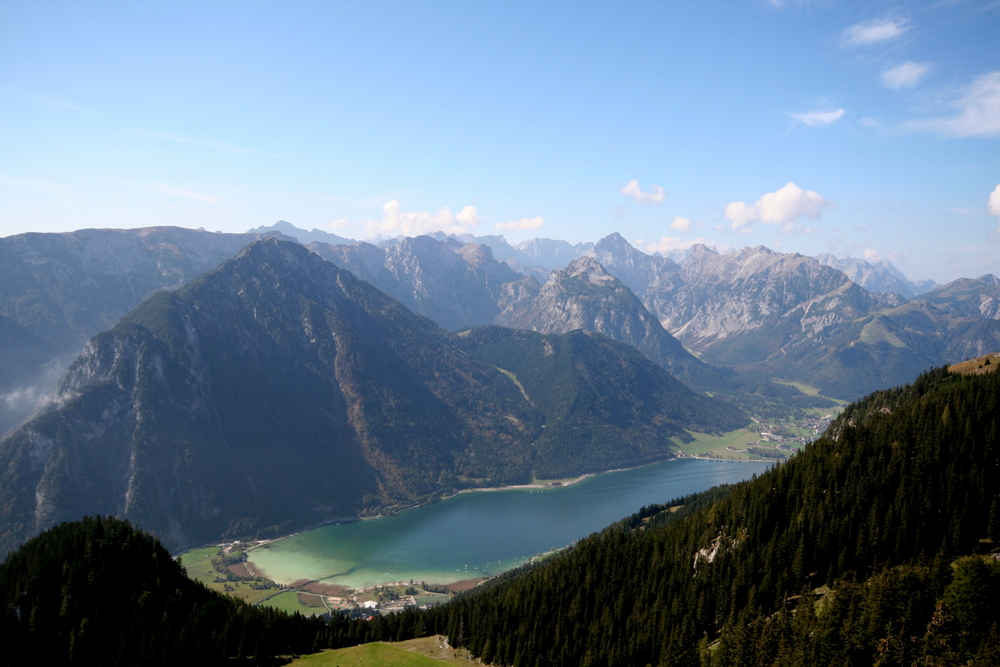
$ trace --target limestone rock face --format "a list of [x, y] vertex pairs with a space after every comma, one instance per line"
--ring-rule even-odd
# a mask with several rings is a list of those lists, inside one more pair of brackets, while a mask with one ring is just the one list
[[429, 317], [445, 328], [455, 330], [492, 323], [499, 311], [498, 301], [506, 283], [519, 280], [521, 276], [507, 265], [495, 260], [489, 247], [479, 244], [451, 244], [425, 236], [404, 239], [385, 248], [366, 243], [350, 245], [309, 244], [309, 248], [324, 258], [368, 281], [416, 312]]
[[818, 262], [839, 270], [854, 282], [870, 292], [887, 293], [896, 293], [910, 299], [938, 286], [933, 280], [911, 281], [896, 267], [889, 260], [881, 259], [871, 261], [852, 257], [838, 258], [827, 252], [816, 256]]
[[649, 358], [683, 380], [706, 388], [727, 382], [718, 372], [692, 356], [660, 323], [643, 305], [636, 295], [621, 281], [607, 271], [594, 257], [584, 256], [569, 264], [565, 269], [554, 271], [532, 297], [533, 287], [531, 283], [523, 283], [517, 297], [509, 296], [504, 310], [496, 319], [497, 324], [544, 333], [561, 333], [576, 330], [595, 331], [633, 346]]

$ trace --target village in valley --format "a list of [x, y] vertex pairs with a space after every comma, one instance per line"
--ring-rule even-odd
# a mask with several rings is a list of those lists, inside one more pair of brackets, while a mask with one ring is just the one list
[[795, 418], [781, 419], [768, 419], [751, 417], [752, 423], [746, 428], [719, 436], [690, 433], [695, 438], [694, 442], [680, 444], [677, 449], [679, 457], [719, 460], [772, 462], [788, 459], [810, 442], [821, 435], [839, 411], [838, 408]]
[[188, 552], [177, 558], [190, 577], [201, 582], [211, 589], [239, 598], [253, 605], [264, 605], [308, 616], [338, 612], [353, 618], [369, 618], [375, 615], [398, 612], [408, 608], [425, 608], [446, 602], [455, 594], [473, 588], [486, 578], [480, 577], [443, 585], [412, 581], [392, 581], [380, 584], [365, 582], [362, 587], [354, 589], [334, 584], [303, 580], [284, 586], [256, 573], [246, 554], [254, 548], [267, 548], [267, 541], [253, 542], [234, 541], [205, 547]]

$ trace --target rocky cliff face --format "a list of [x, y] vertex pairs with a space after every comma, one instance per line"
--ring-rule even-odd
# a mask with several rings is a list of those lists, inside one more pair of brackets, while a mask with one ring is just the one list
[[219, 234], [173, 227], [154, 227], [128, 230], [90, 229], [58, 234], [23, 234], [0, 239], [0, 311], [36, 335], [46, 339], [62, 352], [76, 351], [90, 336], [111, 326], [123, 315], [156, 290], [176, 288], [237, 254], [241, 248], [262, 236], [257, 234]]
[[615, 233], [600, 240], [587, 254], [594, 257], [606, 270], [620, 280], [642, 299], [653, 285], [660, 286], [670, 284], [679, 279], [680, 266], [671, 259], [655, 255], [649, 255], [638, 250], [619, 234]]
[[975, 279], [961, 278], [924, 294], [918, 299], [955, 315], [975, 319], [1000, 320], [1000, 279], [990, 273]]
[[487, 246], [475, 244], [453, 245], [425, 236], [401, 239], [398, 243], [383, 248], [365, 243], [350, 245], [310, 244], [309, 248], [325, 259], [349, 270], [386, 292], [416, 312], [428, 316], [443, 327], [454, 330], [492, 323], [499, 311], [498, 302], [505, 283], [518, 280], [522, 277], [505, 264], [496, 261]]
[[700, 387], [711, 387], [726, 382], [719, 373], [688, 353], [678, 340], [668, 333], [625, 284], [610, 273], [593, 257], [585, 256], [574, 261], [565, 269], [553, 271], [546, 282], [535, 290], [532, 278], [507, 287], [504, 310], [496, 318], [497, 324], [544, 333], [561, 333], [580, 329], [598, 332], [633, 346], [653, 361], [679, 377]]
[[989, 277], [975, 281], [959, 281], [925, 294], [920, 303], [910, 303], [898, 293], [870, 292], [853, 281], [839, 269], [803, 255], [779, 253], [761, 246], [721, 255], [703, 246], [694, 246], [679, 267], [668, 260], [643, 255], [615, 234], [597, 243], [594, 250], [611, 272], [630, 281], [635, 292], [670, 332], [710, 363], [806, 382], [842, 398], [853, 398], [867, 392], [907, 382], [926, 367], [951, 362], [994, 347], [998, 339], [992, 323], [982, 321], [995, 312], [996, 289]]
[[2, 363], [12, 372], [0, 372], [0, 434], [22, 421], [45, 400], [55, 382], [89, 337], [114, 325], [120, 317], [158, 289], [176, 289], [199, 274], [211, 270], [262, 235], [256, 234], [220, 234], [170, 227], [157, 227], [126, 230], [94, 229], [55, 234], [25, 234], [0, 238], [0, 313], [9, 319], [8, 332], [21, 328], [21, 334], [6, 333], [1, 356], [11, 361]]
[[[273, 533], [325, 519], [409, 504], [458, 487], [530, 480], [547, 414], [507, 374], [461, 350], [455, 337], [368, 284], [296, 244], [268, 240], [251, 245], [234, 258], [175, 292], [157, 292], [108, 331], [93, 337], [58, 385], [56, 402], [0, 442], [0, 548], [4, 549], [54, 523], [88, 514], [111, 514], [127, 518], [163, 537], [173, 547], [236, 535]], [[678, 424], [712, 430], [719, 411], [707, 410], [696, 420], [681, 418], [659, 440], [659, 456], [669, 456], [666, 438], [681, 434]], [[597, 439], [558, 463], [564, 471], [591, 470], [601, 442]], [[665, 397], [633, 419], [654, 429], [673, 408]], [[648, 451], [638, 446], [619, 448], [614, 465], [650, 459]], [[579, 422], [626, 430], [639, 425], [609, 423], [597, 413], [571, 417]], [[654, 365], [635, 354], [625, 365]], [[620, 386], [603, 388], [597, 383], [597, 393], [620, 394]], [[538, 392], [555, 393], [541, 378]], [[674, 382], [664, 372], [657, 382]], [[570, 369], [587, 367], [581, 358]]]
[[871, 261], [850, 257], [838, 258], [827, 252], [816, 256], [816, 260], [822, 264], [839, 270], [851, 280], [870, 292], [883, 293], [896, 293], [908, 298], [914, 297], [936, 287], [936, 282], [927, 280], [918, 282], [910, 281], [902, 272], [889, 261], [882, 259]]

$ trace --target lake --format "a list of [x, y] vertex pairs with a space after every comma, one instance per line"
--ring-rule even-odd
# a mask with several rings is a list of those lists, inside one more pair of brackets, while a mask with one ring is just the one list
[[271, 543], [269, 548], [252, 550], [249, 558], [256, 570], [284, 585], [303, 578], [354, 587], [408, 580], [444, 583], [497, 574], [517, 566], [542, 553], [565, 546], [639, 510], [643, 506], [668, 501], [724, 483], [740, 482], [764, 471], [768, 465], [688, 459], [676, 459], [640, 468], [597, 475], [567, 487], [541, 490], [518, 489], [468, 493], [383, 518], [318, 528]]

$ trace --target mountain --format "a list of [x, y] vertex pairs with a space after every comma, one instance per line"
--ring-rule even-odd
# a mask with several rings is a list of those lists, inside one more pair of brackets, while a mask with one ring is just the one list
[[656, 255], [649, 255], [636, 249], [618, 233], [613, 233], [597, 242], [587, 254], [593, 257], [610, 273], [619, 279], [640, 298], [654, 285], [675, 280], [680, 272], [680, 266], [670, 259]]
[[518, 244], [514, 247], [522, 256], [515, 258], [530, 266], [539, 266], [548, 270], [564, 267], [569, 263], [582, 255], [592, 248], [593, 243], [583, 243], [571, 244], [565, 241], [549, 239], [535, 238]]
[[958, 376], [941, 369], [922, 375], [913, 385], [876, 393], [849, 407], [820, 438], [792, 459], [743, 484], [652, 506], [542, 563], [506, 575], [428, 614], [384, 618], [377, 629], [385, 636], [403, 636], [416, 630], [447, 633], [452, 644], [465, 646], [486, 663], [497, 665], [805, 665], [994, 665], [1000, 654], [1000, 565], [995, 553], [1000, 536], [1000, 457], [997, 422], [1000, 406], [1000, 374]]
[[531, 404], [546, 416], [544, 433], [536, 440], [535, 475], [542, 478], [558, 478], [580, 468], [581, 459], [585, 454], [590, 471], [613, 469], [642, 456], [651, 461], [667, 456], [675, 444], [691, 440], [684, 429], [703, 430], [708, 423], [715, 432], [734, 430], [747, 424], [746, 414], [728, 404], [696, 394], [657, 365], [648, 362], [635, 348], [597, 333], [576, 330], [562, 335], [547, 335], [493, 326], [469, 330], [459, 335], [460, 346], [472, 356], [510, 374]]
[[222, 234], [172, 227], [154, 227], [128, 230], [88, 229], [65, 233], [30, 233], [0, 238], [0, 314], [7, 319], [2, 325], [3, 347], [0, 353], [11, 372], [0, 373], [0, 395], [10, 400], [0, 401], [0, 434], [19, 423], [35, 409], [90, 336], [110, 327], [121, 317], [156, 290], [176, 288], [234, 256], [241, 248], [259, 238], [261, 234]]
[[219, 234], [173, 227], [153, 227], [127, 230], [91, 229], [55, 234], [30, 233], [0, 238], [0, 311], [36, 335], [46, 339], [62, 352], [76, 351], [90, 336], [111, 326], [125, 313], [156, 290], [176, 288], [234, 256], [241, 248], [259, 238], [259, 234]]
[[925, 280], [918, 283], [910, 281], [900, 270], [887, 260], [881, 259], [871, 261], [850, 257], [840, 259], [829, 253], [823, 253], [814, 258], [822, 264], [840, 270], [850, 279], [870, 292], [887, 293], [896, 293], [911, 299], [938, 286], [934, 281]]
[[249, 230], [247, 234], [264, 235], [272, 235], [276, 233], [287, 239], [293, 239], [302, 244], [316, 243], [345, 244], [352, 244], [356, 241], [314, 228], [310, 231], [298, 228], [286, 221], [280, 220], [269, 226], [262, 226]]
[[[680, 409], [671, 425], [672, 403], [698, 402], [657, 369], [625, 371], [633, 365], [652, 365], [636, 353], [612, 352], [624, 376], [655, 384], [630, 390], [597, 381], [592, 390], [610, 396], [646, 396], [644, 408], [615, 423], [596, 412], [547, 414], [512, 377], [462, 350], [453, 336], [373, 287], [296, 244], [269, 239], [249, 245], [237, 257], [175, 292], [157, 292], [108, 331], [93, 337], [62, 379], [50, 407], [0, 441], [0, 549], [5, 550], [53, 524], [87, 514], [109, 514], [126, 518], [159, 536], [172, 548], [231, 536], [278, 533], [326, 519], [413, 505], [457, 488], [528, 481], [537, 470], [538, 441], [549, 418], [627, 432], [613, 453], [601, 452], [602, 440], [582, 444], [560, 462], [565, 473], [592, 471], [607, 459], [619, 466], [669, 456], [665, 441], [682, 427], [708, 431], [726, 427], [732, 412]], [[659, 435], [654, 443], [641, 443], [630, 434], [642, 425], [634, 420], [665, 423], [645, 430]], [[585, 373], [589, 364], [576, 360], [573, 372]], [[556, 387], [541, 385], [537, 392], [554, 392]]]
[[546, 282], [536, 289], [530, 278], [506, 287], [504, 309], [495, 320], [500, 325], [546, 333], [559, 333], [580, 329], [598, 332], [631, 345], [671, 373], [700, 387], [716, 387], [732, 383], [718, 371], [692, 356], [679, 341], [667, 332], [630, 289], [603, 268], [594, 257], [584, 256], [573, 261], [564, 269], [553, 271]]
[[426, 315], [445, 328], [454, 330], [492, 323], [499, 312], [498, 301], [504, 283], [518, 280], [521, 276], [506, 265], [495, 260], [489, 247], [477, 244], [451, 244], [425, 236], [403, 238], [393, 246], [379, 247], [364, 242], [352, 245], [309, 244], [309, 248], [322, 257], [366, 280], [418, 313]]
[[919, 299], [957, 316], [978, 319], [982, 318], [1000, 321], [1000, 279], [990, 273], [975, 279], [961, 278], [922, 294]]
[[39, 665], [164, 665], [274, 664], [277, 656], [312, 651], [325, 644], [330, 628], [323, 620], [289, 615], [265, 606], [253, 607], [241, 601], [213, 592], [186, 577], [183, 569], [154, 538], [123, 521], [112, 518], [95, 517], [54, 527], [14, 551], [0, 566], [0, 633], [7, 649], [0, 653], [0, 665], [22, 665], [26, 656]]

